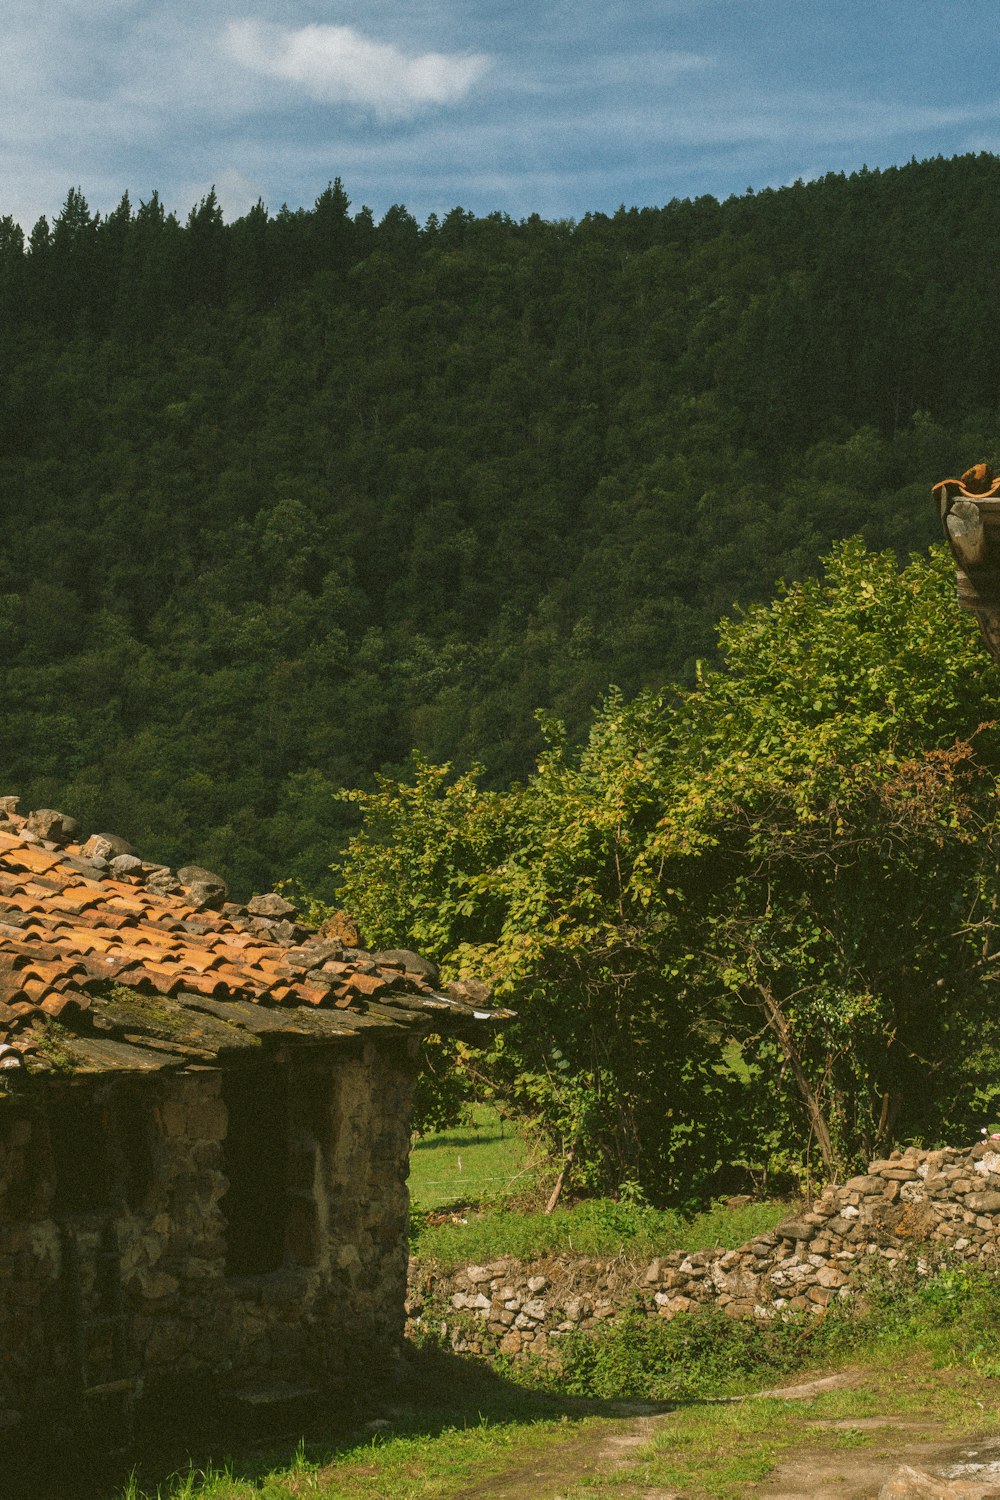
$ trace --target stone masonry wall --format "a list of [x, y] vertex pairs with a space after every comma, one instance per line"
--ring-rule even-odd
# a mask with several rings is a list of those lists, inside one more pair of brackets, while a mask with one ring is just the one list
[[820, 1313], [836, 1298], [850, 1297], [876, 1266], [890, 1267], [920, 1251], [928, 1273], [942, 1259], [996, 1263], [1000, 1247], [1000, 1152], [992, 1141], [969, 1149], [908, 1150], [872, 1164], [867, 1174], [826, 1190], [812, 1205], [739, 1249], [665, 1254], [644, 1265], [563, 1255], [528, 1264], [509, 1258], [444, 1274], [431, 1263], [411, 1263], [407, 1309], [409, 1335], [433, 1332], [459, 1353], [555, 1356], [559, 1340], [572, 1332], [608, 1324], [630, 1309], [666, 1319], [711, 1304], [733, 1317], [771, 1318], [787, 1311]]
[[[215, 1070], [138, 1080], [129, 1117], [144, 1135], [144, 1181], [133, 1185], [133, 1202], [119, 1183], [112, 1203], [95, 1212], [69, 1212], [59, 1203], [49, 1113], [44, 1098], [4, 1101], [0, 1114], [0, 1435], [47, 1413], [56, 1429], [72, 1405], [81, 1338], [68, 1307], [68, 1283], [75, 1278], [84, 1318], [99, 1319], [111, 1310], [105, 1256], [112, 1234], [125, 1314], [127, 1363], [152, 1402], [203, 1389], [246, 1389], [327, 1384], [392, 1360], [402, 1339], [408, 1202], [405, 1184], [413, 1072], [407, 1047], [382, 1043], [353, 1054], [296, 1055], [277, 1065], [288, 1068], [289, 1138], [288, 1218], [283, 1265], [268, 1274], [235, 1277], [226, 1274], [225, 1141], [228, 1125], [221, 1074]], [[87, 1329], [85, 1353], [91, 1384], [114, 1370], [107, 1320]], [[91, 1089], [98, 1107], [112, 1109], [118, 1084], [104, 1079], [67, 1087]], [[259, 1140], [262, 1157], [274, 1143]]]

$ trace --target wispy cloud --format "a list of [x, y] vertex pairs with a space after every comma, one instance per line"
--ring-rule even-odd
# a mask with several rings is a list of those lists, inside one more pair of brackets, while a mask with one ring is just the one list
[[482, 54], [460, 55], [431, 52], [409, 55], [393, 44], [368, 38], [350, 26], [311, 24], [295, 29], [251, 19], [230, 22], [223, 33], [223, 44], [230, 57], [252, 72], [292, 83], [320, 102], [343, 102], [369, 109], [381, 118], [407, 117], [428, 106], [451, 104], [463, 100], [489, 67], [490, 59]]

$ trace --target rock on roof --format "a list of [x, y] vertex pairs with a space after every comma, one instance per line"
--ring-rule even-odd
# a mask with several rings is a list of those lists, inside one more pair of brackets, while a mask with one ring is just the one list
[[459, 984], [440, 992], [434, 967], [406, 949], [371, 954], [298, 923], [293, 906], [276, 893], [259, 896], [244, 906], [228, 902], [224, 881], [196, 865], [173, 871], [142, 860], [125, 842], [109, 834], [84, 838], [74, 819], [48, 809], [21, 817], [15, 798], [0, 798], [0, 1069], [78, 1073], [117, 1071], [142, 1072], [214, 1062], [269, 1042], [343, 1042], [367, 1031], [477, 1033], [510, 1013], [488, 1009], [485, 987]]

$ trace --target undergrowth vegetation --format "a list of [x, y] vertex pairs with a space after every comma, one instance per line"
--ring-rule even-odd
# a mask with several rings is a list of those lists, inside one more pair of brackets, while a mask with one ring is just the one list
[[413, 1215], [412, 1250], [419, 1257], [436, 1261], [443, 1269], [510, 1256], [525, 1260], [566, 1252], [597, 1257], [621, 1256], [637, 1260], [680, 1250], [688, 1252], [715, 1247], [733, 1249], [774, 1227], [788, 1212], [788, 1203], [758, 1202], [734, 1208], [718, 1205], [687, 1217], [676, 1211], [655, 1209], [641, 1201], [629, 1201], [627, 1194], [618, 1200], [604, 1198], [588, 1199], [547, 1215], [540, 1211], [515, 1211], [471, 1215], [466, 1222], [428, 1224], [426, 1215]]
[[590, 1397], [671, 1400], [724, 1396], [808, 1368], [827, 1366], [894, 1348], [922, 1347], [939, 1366], [962, 1365], [987, 1378], [1000, 1378], [1000, 1281], [983, 1269], [944, 1269], [929, 1280], [920, 1280], [912, 1267], [908, 1278], [872, 1282], [861, 1303], [845, 1302], [835, 1306], [821, 1319], [809, 1314], [766, 1322], [729, 1318], [713, 1307], [667, 1321], [634, 1315], [596, 1333], [571, 1335], [565, 1341], [557, 1382], [561, 1390]]

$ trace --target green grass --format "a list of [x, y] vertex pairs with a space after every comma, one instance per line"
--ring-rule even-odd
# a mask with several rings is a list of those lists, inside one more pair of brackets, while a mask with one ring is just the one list
[[[561, 1500], [625, 1500], [640, 1490], [680, 1491], [689, 1500], [729, 1500], [748, 1494], [794, 1449], [828, 1456], [882, 1448], [888, 1429], [870, 1424], [872, 1419], [899, 1418], [912, 1425], [912, 1435], [945, 1442], [996, 1429], [1000, 1414], [1000, 1293], [983, 1278], [974, 1276], [950, 1313], [933, 1305], [940, 1286], [932, 1282], [924, 1291], [882, 1298], [880, 1306], [848, 1316], [831, 1341], [821, 1373], [848, 1367], [852, 1385], [791, 1402], [754, 1396], [731, 1404], [703, 1404], [697, 1400], [678, 1406], [658, 1428], [635, 1464], [590, 1482], [566, 1486]], [[758, 1380], [775, 1374], [766, 1360]], [[821, 1332], [810, 1353], [819, 1355], [824, 1337]], [[790, 1364], [778, 1386], [796, 1373]], [[746, 1370], [735, 1383], [746, 1385]], [[993, 1330], [983, 1339], [983, 1325]], [[985, 1363], [979, 1358], [990, 1345]]]
[[546, 1169], [544, 1159], [530, 1147], [526, 1137], [489, 1105], [472, 1105], [469, 1110], [468, 1123], [415, 1141], [411, 1151], [409, 1185], [412, 1207], [419, 1212], [502, 1199], [510, 1195], [530, 1192]]
[[414, 1255], [437, 1262], [444, 1270], [468, 1263], [484, 1263], [506, 1256], [529, 1260], [566, 1251], [598, 1258], [622, 1255], [637, 1261], [679, 1250], [687, 1252], [715, 1247], [735, 1248], [772, 1228], [789, 1213], [788, 1203], [764, 1202], [733, 1209], [718, 1206], [688, 1219], [671, 1210], [656, 1210], [644, 1205], [597, 1198], [549, 1214], [513, 1210], [469, 1215], [467, 1223], [427, 1225], [417, 1217], [412, 1246]]
[[281, 1464], [262, 1473], [247, 1473], [244, 1466], [232, 1462], [176, 1476], [152, 1492], [135, 1485], [124, 1492], [123, 1500], [180, 1500], [288, 1500], [314, 1496], [314, 1500], [366, 1500], [417, 1500], [452, 1492], [455, 1473], [465, 1475], [468, 1481], [480, 1480], [501, 1470], [516, 1444], [520, 1453], [561, 1428], [558, 1421], [526, 1428], [478, 1422], [468, 1427], [448, 1429], [432, 1436], [393, 1435], [381, 1440], [361, 1442], [335, 1453], [303, 1445], [290, 1464]]
[[[380, 1404], [385, 1417], [377, 1433], [354, 1430], [296, 1442], [290, 1450], [254, 1451], [235, 1457], [191, 1462], [180, 1471], [160, 1480], [135, 1476], [127, 1487], [114, 1492], [113, 1500], [293, 1500], [304, 1496], [319, 1500], [424, 1500], [453, 1493], [457, 1479], [473, 1485], [506, 1468], [513, 1455], [528, 1455], [584, 1426], [588, 1419], [581, 1403], [573, 1403], [508, 1379], [482, 1364], [473, 1364], [433, 1351], [414, 1355], [413, 1377], [408, 1388], [393, 1392], [391, 1405]], [[91, 1500], [112, 1500], [107, 1489]]]
[[[797, 1446], [820, 1446], [827, 1452], [850, 1454], [878, 1444], [885, 1433], [853, 1426], [825, 1431], [820, 1424], [910, 1414], [939, 1423], [938, 1433], [956, 1438], [995, 1422], [1000, 1414], [1000, 1393], [954, 1371], [935, 1374], [917, 1349], [901, 1361], [875, 1358], [867, 1368], [865, 1388], [830, 1392], [800, 1403], [766, 1399], [727, 1405], [678, 1407], [663, 1418], [632, 1462], [575, 1479], [572, 1466], [578, 1457], [594, 1457], [606, 1439], [628, 1429], [620, 1417], [583, 1416], [498, 1426], [489, 1418], [426, 1433], [400, 1433], [328, 1454], [318, 1448], [301, 1448], [291, 1461], [253, 1475], [235, 1465], [178, 1476], [155, 1492], [133, 1485], [123, 1500], [253, 1500], [440, 1500], [474, 1493], [488, 1494], [490, 1482], [514, 1471], [526, 1477], [525, 1495], [537, 1500], [558, 1493], [562, 1500], [632, 1500], [636, 1494], [659, 1490], [682, 1493], [689, 1500], [733, 1500], [767, 1477], [777, 1463]], [[531, 1490], [532, 1473], [558, 1474], [558, 1492], [545, 1485]]]

